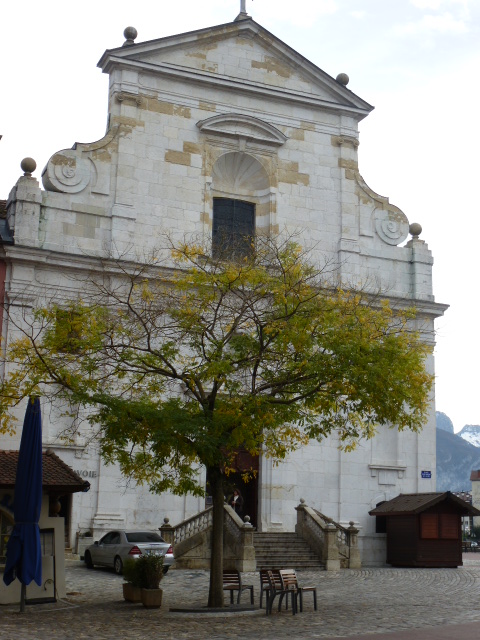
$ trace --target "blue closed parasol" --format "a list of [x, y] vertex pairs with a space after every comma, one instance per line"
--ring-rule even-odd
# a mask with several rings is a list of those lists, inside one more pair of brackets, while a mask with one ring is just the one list
[[40, 398], [29, 398], [24, 422], [16, 473], [14, 503], [14, 516], [15, 526], [7, 544], [6, 555], [6, 564], [3, 578], [4, 584], [9, 585], [16, 577], [22, 583], [21, 611], [24, 611], [25, 595], [25, 588], [33, 579], [40, 587], [42, 580], [40, 535], [38, 523], [40, 516], [42, 500], [42, 440]]

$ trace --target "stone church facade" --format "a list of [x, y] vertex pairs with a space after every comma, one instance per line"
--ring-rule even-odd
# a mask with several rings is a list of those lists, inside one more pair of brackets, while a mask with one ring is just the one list
[[[105, 52], [98, 65], [110, 77], [107, 132], [102, 140], [55, 152], [42, 173], [43, 190], [31, 173], [34, 165], [23, 163], [24, 173], [10, 193], [2, 226], [0, 256], [5, 301], [20, 314], [46, 289], [67, 298], [77, 293], [76, 276], [95, 267], [96, 261], [111, 253], [134, 260], [160, 243], [162, 232], [211, 236], [222, 203], [247, 203], [255, 233], [298, 233], [301, 242], [312, 249], [318, 260], [330, 259], [339, 264], [342, 278], [349, 283], [373, 283], [398, 305], [416, 306], [425, 339], [432, 339], [434, 321], [447, 307], [435, 303], [432, 291], [432, 255], [420, 236], [420, 225], [410, 225], [404, 213], [367, 187], [358, 170], [358, 124], [373, 108], [347, 88], [348, 78], [342, 74], [334, 79], [241, 12], [235, 22], [138, 44], [134, 28], [125, 29], [125, 44]], [[430, 417], [421, 434], [401, 433], [387, 428], [349, 454], [340, 451], [335, 436], [303, 448], [278, 467], [260, 457], [256, 482], [247, 489], [247, 508], [257, 529], [265, 531], [293, 531], [300, 499], [342, 524], [356, 522], [364, 565], [384, 562], [384, 535], [375, 533], [375, 523], [367, 511], [400, 493], [435, 491], [435, 417], [432, 397]], [[101, 531], [118, 526], [158, 528], [166, 516], [174, 524], [204, 508], [204, 499], [150, 494], [148, 490], [125, 486], [116, 467], [105, 467], [94, 445], [79, 434], [68, 444], [58, 438], [63, 423], [53, 411], [43, 408], [44, 443], [91, 484], [91, 490], [64, 504], [71, 542], [76, 532]], [[1, 333], [6, 344], [15, 336], [15, 328], [5, 315]], [[15, 448], [16, 440], [1, 437], [1, 449]], [[426, 365], [433, 372], [433, 357]]]

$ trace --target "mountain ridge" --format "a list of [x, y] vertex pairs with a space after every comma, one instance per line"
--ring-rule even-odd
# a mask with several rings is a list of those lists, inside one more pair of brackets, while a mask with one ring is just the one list
[[437, 456], [436, 467], [437, 482], [436, 491], [471, 491], [470, 475], [472, 470], [480, 469], [480, 425], [465, 425], [459, 433], [454, 433], [454, 428], [451, 420], [444, 412], [436, 412], [437, 436], [436, 451]]

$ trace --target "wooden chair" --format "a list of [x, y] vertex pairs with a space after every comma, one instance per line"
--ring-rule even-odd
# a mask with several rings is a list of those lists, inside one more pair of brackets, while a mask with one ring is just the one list
[[223, 570], [223, 590], [230, 591], [230, 603], [233, 604], [234, 600], [234, 592], [238, 590], [237, 603], [239, 605], [242, 592], [246, 590], [250, 590], [250, 599], [252, 606], [254, 603], [254, 596], [253, 585], [243, 585], [241, 578], [241, 574], [236, 570]]
[[[260, 608], [263, 608], [263, 593], [265, 593], [266, 600], [267, 602], [270, 595], [270, 584], [268, 576], [268, 569], [264, 568], [260, 570]], [[277, 586], [277, 590], [281, 590], [282, 587], [280, 575], [280, 570], [276, 569], [271, 569], [272, 574]], [[286, 600], [286, 608], [288, 608], [288, 597]]]
[[317, 611], [317, 592], [316, 587], [299, 585], [295, 570], [291, 569], [280, 570], [280, 576], [284, 590], [291, 590], [296, 593], [296, 598], [299, 598], [300, 602], [300, 612], [303, 612], [303, 594], [310, 591], [313, 595], [314, 610]]
[[280, 596], [279, 601], [278, 610], [280, 611], [283, 598], [286, 595], [286, 605], [288, 608], [288, 597], [291, 596], [292, 614], [295, 615], [297, 611], [297, 593], [295, 590], [284, 587], [281, 578], [281, 571], [275, 572], [267, 569], [267, 575], [269, 583], [269, 593], [266, 600], [266, 614], [270, 615], [272, 611], [273, 603], [276, 596]]
[[268, 576], [268, 569], [260, 569], [260, 609], [263, 605], [263, 595], [265, 591], [266, 602], [267, 602], [270, 594], [270, 584]]

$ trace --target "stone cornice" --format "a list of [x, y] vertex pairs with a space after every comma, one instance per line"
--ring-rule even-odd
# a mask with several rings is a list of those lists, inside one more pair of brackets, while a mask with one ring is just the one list
[[[32, 265], [39, 264], [46, 268], [58, 272], [59, 268], [64, 273], [70, 271], [98, 273], [103, 272], [111, 273], [122, 272], [116, 260], [107, 258], [102, 259], [97, 256], [87, 256], [80, 254], [67, 253], [30, 247], [24, 247], [17, 245], [3, 245], [2, 250], [3, 256], [6, 261], [16, 261]], [[442, 316], [450, 305], [436, 302], [432, 300], [425, 300], [389, 295], [379, 295], [380, 299], [387, 298], [391, 303], [392, 307], [402, 309], [416, 308], [419, 317], [427, 317], [436, 318]], [[173, 272], [173, 268], [164, 267], [151, 269], [157, 273], [162, 272], [167, 276]], [[135, 268], [136, 262], [125, 260], [120, 262], [122, 266]]]
[[184, 82], [188, 82], [257, 96], [264, 99], [269, 98], [275, 100], [286, 101], [304, 105], [357, 116], [360, 121], [372, 110], [345, 103], [341, 104], [323, 99], [310, 93], [301, 92], [279, 87], [270, 86], [260, 83], [218, 74], [213, 74], [209, 72], [167, 63], [157, 64], [134, 60], [129, 60], [111, 55], [102, 71], [109, 73], [116, 67], [151, 73]]

